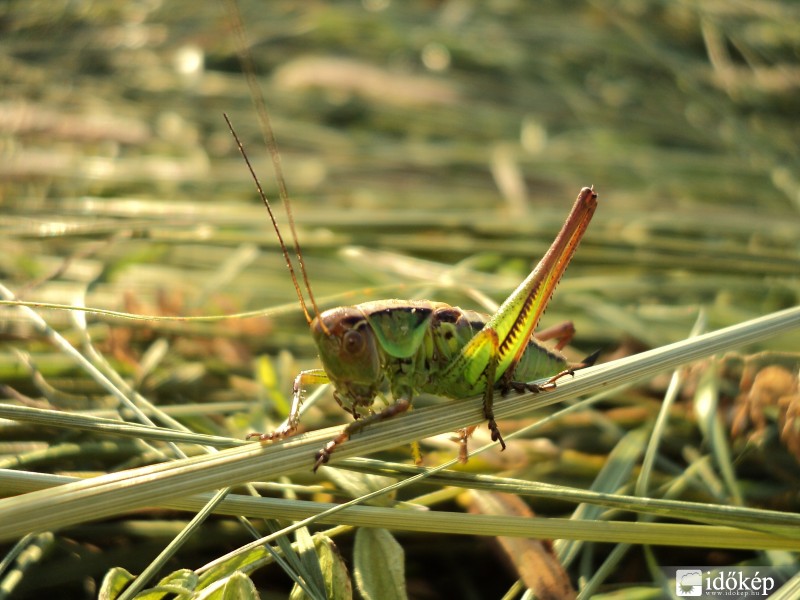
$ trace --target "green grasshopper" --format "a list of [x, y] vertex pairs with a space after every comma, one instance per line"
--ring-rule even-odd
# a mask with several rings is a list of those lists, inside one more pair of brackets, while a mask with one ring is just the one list
[[[262, 131], [272, 157], [280, 194], [287, 213], [299, 267], [315, 317], [309, 312], [291, 259], [271, 207], [245, 151], [227, 116], [226, 120], [272, 222], [303, 311], [317, 347], [323, 368], [303, 371], [295, 378], [290, 413], [283, 425], [271, 433], [250, 433], [247, 438], [257, 438], [262, 442], [282, 439], [296, 432], [305, 386], [328, 383], [334, 386], [334, 399], [356, 419], [315, 454], [314, 472], [328, 461], [337, 447], [370, 424], [402, 413], [410, 409], [415, 394], [426, 393], [457, 399], [483, 394], [483, 412], [493, 439], [506, 447], [493, 414], [494, 391], [540, 392], [552, 389], [559, 378], [595, 363], [597, 352], [577, 364], [569, 364], [559, 352], [575, 334], [571, 322], [533, 336], [534, 330], [590, 222], [597, 205], [597, 195], [593, 188], [583, 188], [557, 237], [538, 265], [492, 316], [432, 301], [380, 300], [320, 312], [313, 297], [298, 242], [277, 148], [260, 88], [255, 81], [254, 72], [235, 4], [231, 2], [235, 29], [240, 36], [241, 59], [262, 126]], [[467, 440], [474, 427], [459, 430], [460, 460], [467, 461]], [[378, 412], [372, 409], [375, 398], [390, 393], [394, 401]], [[555, 350], [548, 349], [539, 342], [556, 338]], [[549, 378], [542, 384], [525, 382]]]
[[[337, 402], [356, 419], [316, 454], [315, 469], [327, 462], [335, 448], [370, 423], [388, 418], [408, 410], [415, 394], [426, 393], [457, 399], [483, 394], [483, 412], [493, 439], [506, 448], [493, 414], [494, 389], [537, 392], [554, 388], [557, 379], [593, 363], [597, 356], [590, 356], [579, 364], [570, 366], [562, 355], [541, 345], [532, 334], [591, 219], [597, 204], [597, 195], [592, 188], [583, 188], [560, 232], [536, 268], [491, 316], [433, 301], [381, 300], [325, 311], [309, 323], [324, 368], [301, 372], [295, 380], [292, 410], [285, 428], [272, 433], [258, 435], [261, 440], [275, 439], [292, 432], [295, 428], [304, 385], [331, 381]], [[571, 339], [574, 329], [568, 325], [547, 332], [560, 338], [556, 348], [561, 349]], [[371, 410], [374, 399], [389, 390], [395, 401], [378, 413]], [[461, 431], [460, 460], [466, 461], [466, 444], [471, 428]], [[542, 386], [525, 382], [550, 377]]]
[[[494, 391], [539, 392], [554, 388], [557, 379], [594, 363], [597, 353], [572, 366], [558, 351], [570, 341], [574, 330], [569, 323], [534, 337], [533, 332], [592, 217], [597, 204], [597, 195], [592, 188], [583, 188], [559, 234], [536, 268], [492, 316], [432, 301], [381, 300], [327, 310], [314, 318], [304, 309], [323, 367], [302, 372], [295, 378], [290, 415], [282, 427], [270, 433], [251, 433], [247, 437], [267, 441], [284, 438], [297, 430], [305, 386], [312, 384], [333, 383], [335, 401], [356, 419], [316, 454], [314, 470], [327, 463], [333, 451], [353, 434], [374, 422], [386, 419], [409, 410], [415, 394], [427, 393], [458, 399], [483, 394], [483, 410], [493, 440], [506, 447], [493, 414]], [[389, 391], [394, 402], [378, 412], [372, 411], [373, 400]], [[473, 428], [460, 431], [460, 459], [466, 460], [466, 442]], [[552, 337], [559, 338], [554, 351], [548, 349], [539, 342]], [[526, 382], [545, 377], [550, 378], [541, 385]]]

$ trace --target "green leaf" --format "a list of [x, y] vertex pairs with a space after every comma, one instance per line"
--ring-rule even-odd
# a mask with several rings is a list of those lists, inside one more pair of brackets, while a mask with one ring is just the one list
[[709, 368], [703, 374], [697, 387], [693, 404], [697, 417], [698, 424], [718, 466], [723, 479], [726, 483], [733, 504], [744, 505], [744, 500], [737, 480], [726, 433], [719, 415], [719, 382], [715, 368]]
[[[295, 535], [299, 557], [298, 573], [302, 578], [312, 598], [325, 598], [325, 585], [319, 557], [315, 546], [315, 542], [306, 527], [296, 530]], [[310, 596], [296, 583], [290, 596], [291, 600], [305, 599]]]
[[258, 600], [260, 596], [255, 586], [250, 578], [242, 572], [236, 572], [229, 578], [224, 587], [222, 594], [223, 600], [250, 600], [248, 599]]
[[314, 541], [325, 582], [327, 598], [331, 600], [352, 600], [352, 585], [347, 567], [333, 540], [327, 536], [320, 534], [315, 534]]
[[359, 528], [356, 533], [354, 551], [355, 577], [359, 592], [366, 600], [382, 600], [403, 599], [407, 598], [404, 571], [404, 550], [387, 529]]
[[103, 579], [98, 596], [98, 600], [112, 600], [118, 597], [134, 578], [132, 574], [126, 570], [120, 567], [115, 567], [108, 571]]
[[[312, 544], [313, 556], [317, 563], [316, 567], [319, 572], [320, 580], [319, 586], [315, 585], [310, 588], [315, 592], [319, 592], [316, 597], [332, 600], [352, 600], [352, 586], [346, 565], [334, 543], [329, 537], [322, 534], [317, 534], [310, 538], [308, 544]], [[310, 597], [299, 585], [295, 584], [290, 595], [290, 600], [306, 600]], [[304, 550], [303, 555], [309, 553]], [[301, 531], [307, 531], [304, 527]]]
[[181, 569], [167, 575], [159, 582], [158, 586], [176, 586], [190, 590], [196, 589], [199, 579], [197, 575], [192, 570], [186, 569]]

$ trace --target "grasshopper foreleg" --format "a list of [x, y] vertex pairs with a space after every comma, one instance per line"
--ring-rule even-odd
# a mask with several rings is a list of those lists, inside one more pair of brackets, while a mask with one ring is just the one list
[[270, 441], [279, 440], [292, 435], [296, 430], [299, 424], [300, 412], [304, 397], [305, 386], [310, 385], [317, 385], [328, 383], [329, 379], [324, 370], [318, 369], [314, 369], [300, 372], [295, 379], [293, 387], [293, 393], [292, 404], [287, 418], [277, 430], [268, 433], [254, 432], [248, 434], [245, 439], [257, 438], [261, 441]]
[[327, 463], [336, 447], [348, 440], [353, 434], [359, 432], [369, 425], [379, 421], [385, 420], [407, 411], [411, 406], [411, 402], [406, 399], [401, 399], [378, 412], [352, 422], [344, 428], [340, 434], [330, 441], [320, 450], [316, 453], [316, 460], [313, 469], [315, 472], [321, 466]]

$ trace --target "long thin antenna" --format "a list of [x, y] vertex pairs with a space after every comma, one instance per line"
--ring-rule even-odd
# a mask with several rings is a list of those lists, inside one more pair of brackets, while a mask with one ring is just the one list
[[[283, 173], [280, 155], [263, 94], [255, 76], [255, 68], [249, 49], [249, 43], [247, 39], [236, 0], [224, 0], [237, 38], [237, 52], [242, 69], [245, 75], [258, 118], [263, 140], [270, 154], [278, 186], [280, 198], [287, 216], [293, 241], [293, 247], [314, 314], [319, 315], [320, 311], [314, 298], [298, 239], [293, 215]], [[255, 181], [262, 200], [267, 207], [274, 227], [277, 234], [303, 310], [310, 325], [310, 315], [281, 235], [268, 201], [241, 144], [226, 114], [225, 118], [241, 152]], [[323, 331], [326, 325], [322, 324]]]
[[312, 318], [308, 310], [296, 276], [296, 274], [287, 249], [268, 199], [246, 153], [242, 144], [227, 114], [223, 113], [224, 118], [252, 177], [255, 183], [259, 195], [268, 211], [269, 216], [276, 234], [287, 266], [299, 300], [306, 319], [310, 326]]

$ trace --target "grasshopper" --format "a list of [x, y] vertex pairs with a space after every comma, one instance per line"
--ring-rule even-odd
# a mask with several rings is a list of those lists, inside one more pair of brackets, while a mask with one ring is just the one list
[[[540, 392], [554, 388], [557, 379], [594, 363], [597, 353], [572, 366], [558, 351], [569, 342], [575, 330], [568, 323], [534, 337], [533, 332], [558, 282], [587, 227], [597, 205], [597, 195], [592, 188], [583, 188], [559, 234], [536, 268], [506, 300], [493, 316], [432, 301], [381, 300], [327, 310], [314, 318], [305, 312], [324, 369], [303, 370], [295, 379], [290, 415], [281, 429], [268, 433], [250, 433], [248, 437], [266, 441], [284, 438], [296, 431], [305, 386], [312, 384], [333, 383], [335, 401], [356, 419], [316, 453], [314, 470], [327, 463], [333, 451], [352, 435], [374, 422], [386, 419], [409, 410], [415, 394], [428, 393], [458, 399], [483, 394], [483, 412], [493, 440], [506, 447], [493, 414], [494, 391]], [[372, 408], [374, 399], [390, 392], [394, 402], [376, 413]], [[474, 428], [460, 430], [460, 459], [466, 461], [466, 440]], [[554, 351], [539, 343], [552, 337], [559, 339]], [[542, 385], [526, 382], [549, 377]]]
[[[240, 57], [257, 109], [263, 135], [272, 156], [279, 192], [287, 213], [295, 254], [314, 315], [309, 311], [291, 259], [269, 201], [243, 147], [226, 114], [226, 120], [273, 225], [303, 311], [317, 347], [323, 368], [303, 371], [295, 377], [290, 414], [282, 426], [273, 432], [248, 434], [247, 439], [256, 438], [263, 442], [282, 439], [295, 433], [306, 386], [332, 383], [336, 402], [356, 419], [315, 454], [314, 470], [327, 463], [337, 447], [370, 424], [409, 411], [415, 394], [426, 393], [457, 399], [483, 394], [483, 412], [493, 440], [506, 447], [493, 413], [494, 392], [539, 392], [554, 389], [558, 379], [595, 362], [598, 352], [575, 364], [570, 364], [559, 352], [575, 334], [571, 322], [533, 335], [534, 330], [590, 222], [598, 202], [593, 186], [582, 188], [565, 223], [541, 261], [492, 316], [432, 301], [380, 300], [319, 312], [311, 290], [295, 229], [276, 144], [260, 88], [255, 80], [254, 71], [235, 3], [229, 0], [235, 31], [240, 35]], [[459, 459], [467, 461], [467, 440], [475, 427], [459, 430]], [[377, 412], [372, 408], [375, 398], [390, 393], [393, 401]], [[558, 340], [553, 351], [539, 343], [548, 339]], [[527, 382], [549, 378], [541, 384]]]

